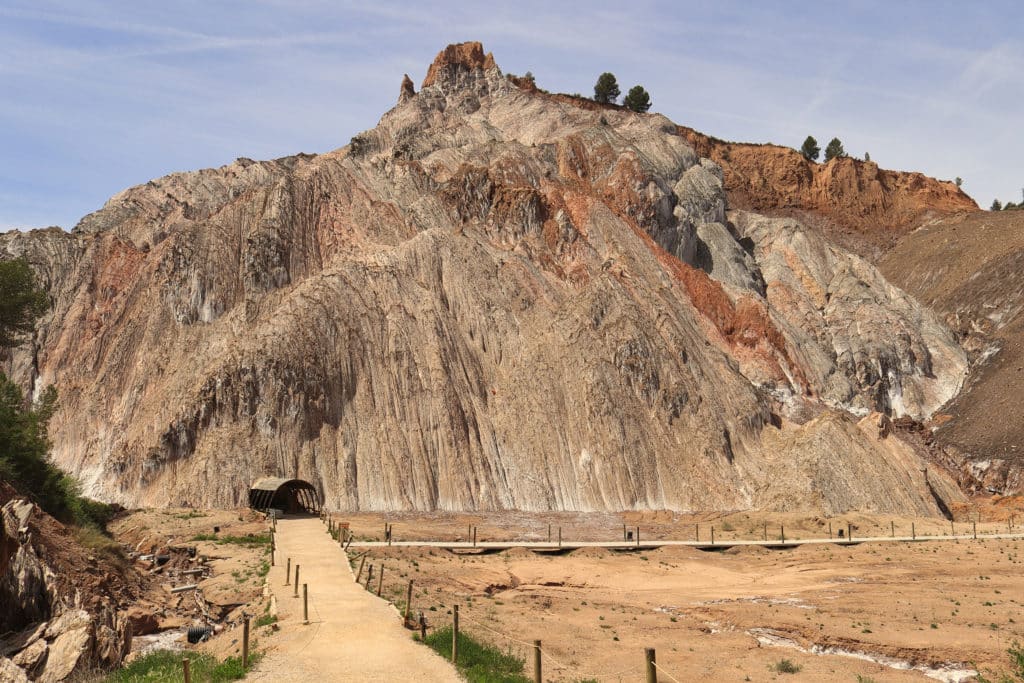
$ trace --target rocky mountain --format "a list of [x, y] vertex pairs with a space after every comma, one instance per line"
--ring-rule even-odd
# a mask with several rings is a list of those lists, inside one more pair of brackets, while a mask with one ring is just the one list
[[825, 163], [808, 162], [797, 150], [776, 145], [726, 142], [682, 126], [680, 132], [701, 156], [712, 159], [723, 168], [725, 188], [731, 206], [777, 216], [795, 217], [826, 235], [828, 239], [871, 260], [878, 259], [904, 235], [926, 220], [979, 211], [976, 203], [951, 181], [942, 182], [916, 172], [904, 172], [881, 169], [876, 163], [849, 157], [840, 157]]
[[[91, 495], [129, 505], [234, 505], [243, 501], [249, 481], [271, 473], [315, 481], [333, 509], [809, 509], [831, 512], [857, 508], [930, 515], [963, 496], [952, 478], [936, 465], [923, 474], [925, 452], [889, 433], [890, 416], [926, 420], [957, 395], [967, 378], [968, 356], [944, 321], [885, 279], [875, 267], [795, 220], [728, 210], [729, 171], [705, 157], [669, 119], [550, 96], [506, 77], [477, 42], [442, 50], [418, 92], [406, 76], [396, 105], [377, 125], [334, 152], [175, 174], [123, 191], [69, 232], [50, 230], [0, 236], [0, 254], [28, 257], [51, 293], [54, 305], [30, 342], [10, 356], [5, 367], [26, 388], [58, 387], [61, 407], [51, 423], [55, 460], [80, 478]], [[909, 190], [883, 185], [879, 195], [895, 206]]]

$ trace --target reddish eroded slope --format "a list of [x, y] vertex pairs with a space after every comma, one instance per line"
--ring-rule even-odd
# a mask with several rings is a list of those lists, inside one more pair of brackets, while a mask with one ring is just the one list
[[792, 216], [820, 229], [840, 245], [874, 261], [902, 236], [927, 219], [978, 210], [976, 203], [952, 182], [937, 180], [916, 172], [904, 172], [881, 169], [877, 164], [847, 157], [820, 164], [808, 161], [794, 149], [777, 145], [726, 142], [682, 126], [678, 129], [702, 157], [710, 158], [722, 166], [730, 208], [751, 210], [770, 215]]

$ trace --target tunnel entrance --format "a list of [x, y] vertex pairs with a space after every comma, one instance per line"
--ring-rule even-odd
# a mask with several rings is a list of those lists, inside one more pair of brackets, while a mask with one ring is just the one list
[[317, 491], [311, 483], [298, 479], [270, 478], [262, 478], [253, 483], [249, 492], [249, 504], [251, 508], [266, 512], [272, 509], [279, 510], [286, 514], [318, 514], [321, 510], [321, 503]]

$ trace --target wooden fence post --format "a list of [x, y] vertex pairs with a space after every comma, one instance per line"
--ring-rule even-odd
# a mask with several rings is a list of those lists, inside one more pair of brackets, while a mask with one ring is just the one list
[[291, 560], [290, 556], [287, 560], [286, 577], [286, 581], [285, 586], [290, 585], [291, 565]]
[[891, 535], [894, 539], [895, 538], [894, 521], [891, 521]]
[[655, 648], [645, 648], [646, 681], [648, 683], [657, 683], [656, 663], [655, 652]]
[[359, 569], [357, 573], [356, 581], [357, 585], [360, 582], [361, 576], [365, 564], [366, 558], [364, 554], [360, 563]]
[[713, 525], [711, 526], [710, 535], [710, 541], [711, 545], [714, 545], [715, 541], [715, 529]]
[[972, 529], [973, 537], [976, 541], [977, 537], [977, 534], [976, 521], [972, 522]]
[[558, 547], [562, 547], [562, 529], [559, 525], [558, 530]]
[[534, 683], [543, 683], [542, 674], [541, 647], [541, 640], [533, 640], [533, 653]]
[[852, 540], [852, 524], [848, 522], [847, 525], [847, 540], [850, 541]]
[[916, 540], [916, 526], [914, 522], [912, 522], [912, 540]]
[[298, 589], [300, 573], [300, 565], [296, 563], [295, 568], [294, 589], [294, 593], [293, 597], [298, 597]]
[[249, 645], [250, 623], [249, 617], [245, 615], [243, 623], [243, 638], [242, 659], [243, 669], [248, 669], [249, 651]]
[[184, 683], [191, 683], [190, 666], [190, 660], [187, 658], [183, 658], [182, 662]]
[[763, 524], [763, 536], [764, 542], [767, 542], [767, 524], [766, 520]]
[[419, 622], [421, 641], [424, 642], [426, 641], [427, 633], [427, 628], [426, 619], [423, 611], [419, 611]]
[[785, 542], [784, 525], [780, 525], [781, 542], [784, 544]]
[[477, 528], [474, 524], [473, 528], [472, 537], [472, 541], [474, 548], [477, 544]]
[[453, 619], [452, 642], [452, 655], [451, 655], [453, 664], [457, 664], [458, 654], [459, 615], [459, 605], [453, 605]]
[[308, 584], [304, 583], [303, 586], [303, 604], [304, 624], [309, 624], [308, 603]]
[[365, 590], [370, 591], [373, 578], [374, 567], [373, 567], [372, 562], [368, 569], [366, 582], [365, 585]]
[[380, 566], [380, 570], [378, 578], [378, 584], [376, 593], [378, 597], [381, 596], [382, 591], [382, 587], [384, 572], [384, 567], [383, 562]]
[[408, 624], [411, 605], [412, 596], [413, 588], [413, 580], [410, 580], [408, 584], [407, 593], [407, 600], [405, 609], [404, 620], [403, 624]]
[[831, 539], [833, 538], [833, 534], [832, 525], [830, 521], [828, 525], [829, 533], [829, 538]]
[[636, 526], [636, 547], [639, 548], [640, 546], [640, 526]]
[[950, 519], [951, 532], [950, 536], [955, 536], [955, 533], [954, 520]]

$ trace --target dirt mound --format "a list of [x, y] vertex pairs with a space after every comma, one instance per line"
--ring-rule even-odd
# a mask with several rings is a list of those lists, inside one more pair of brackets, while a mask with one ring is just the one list
[[954, 457], [970, 462], [969, 470], [995, 491], [1020, 492], [1024, 486], [1024, 407], [1019, 397], [1024, 395], [1024, 281], [1024, 214], [1020, 212], [978, 212], [931, 222], [903, 238], [879, 264], [883, 273], [898, 285], [941, 314], [970, 355], [972, 367], [971, 378], [964, 390], [937, 415], [931, 424], [936, 442]]

